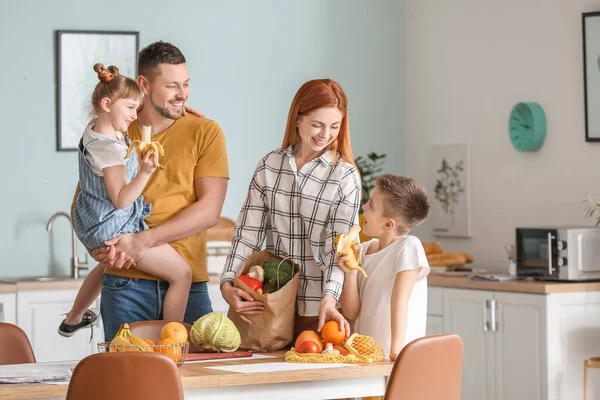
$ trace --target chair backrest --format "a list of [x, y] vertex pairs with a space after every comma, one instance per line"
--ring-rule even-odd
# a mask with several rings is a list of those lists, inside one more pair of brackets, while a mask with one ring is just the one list
[[23, 330], [17, 326], [9, 323], [0, 323], [0, 365], [31, 363], [36, 363], [35, 356], [29, 340], [27, 336]]
[[66, 398], [68, 400], [111, 400], [121, 398], [132, 400], [160, 399], [165, 400], [183, 400], [184, 396], [181, 380], [176, 364], [168, 357], [157, 353], [147, 352], [115, 352], [96, 354], [86, 357], [77, 364], [70, 381]]
[[441, 334], [417, 339], [407, 344], [403, 349], [396, 360], [389, 379], [385, 396], [385, 400], [461, 400], [461, 379], [463, 352], [464, 348], [462, 339], [457, 334]]

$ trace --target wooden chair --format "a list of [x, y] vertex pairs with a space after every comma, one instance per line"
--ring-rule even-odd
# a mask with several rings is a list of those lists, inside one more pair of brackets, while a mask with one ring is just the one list
[[464, 348], [462, 339], [457, 334], [441, 334], [417, 339], [407, 344], [400, 353], [394, 364], [388, 383], [385, 396], [385, 400], [461, 400], [461, 374]]
[[600, 357], [593, 357], [584, 360], [584, 400], [588, 400], [588, 369], [591, 368], [600, 368]]
[[9, 323], [0, 323], [0, 365], [31, 363], [37, 363], [29, 339], [23, 330], [17, 326]]
[[184, 396], [181, 380], [176, 364], [169, 358], [156, 353], [146, 352], [116, 352], [112, 353], [99, 353], [87, 357], [77, 364], [70, 381], [66, 398], [68, 400], [110, 400], [122, 398], [129, 400], [145, 400], [150, 399], [173, 400], [183, 400]]

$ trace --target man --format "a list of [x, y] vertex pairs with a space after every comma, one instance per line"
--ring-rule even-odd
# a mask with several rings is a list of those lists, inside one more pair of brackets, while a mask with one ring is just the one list
[[107, 247], [92, 251], [95, 259], [106, 265], [101, 298], [101, 310], [106, 340], [112, 339], [122, 322], [162, 319], [162, 306], [168, 283], [129, 267], [144, 254], [148, 248], [166, 243], [171, 244], [192, 268], [192, 281], [184, 321], [191, 324], [201, 316], [212, 311], [207, 285], [209, 279], [206, 266], [206, 230], [218, 223], [228, 184], [228, 168], [224, 135], [217, 123], [208, 119], [185, 115], [184, 107], [189, 94], [189, 77], [185, 58], [176, 46], [161, 41], [149, 45], [140, 52], [138, 59], [138, 83], [144, 95], [143, 105], [137, 120], [130, 124], [128, 133], [131, 140], [141, 139], [141, 127], [149, 124], [152, 128], [152, 141], [159, 141], [166, 152], [162, 162], [166, 169], [153, 172], [143, 194], [145, 201], [152, 204], [152, 213], [145, 219], [150, 229], [134, 234], [126, 234], [107, 242]]

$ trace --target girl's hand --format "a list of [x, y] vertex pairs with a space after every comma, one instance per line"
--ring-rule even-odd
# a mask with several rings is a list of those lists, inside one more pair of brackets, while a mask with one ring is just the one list
[[150, 174], [155, 170], [157, 166], [155, 157], [154, 156], [154, 149], [151, 149], [145, 153], [142, 157], [138, 159], [138, 168], [140, 172]]
[[189, 113], [190, 114], [194, 115], [200, 118], [206, 118], [205, 116], [198, 111], [194, 109], [190, 106], [186, 102], [182, 111], [182, 115], [185, 116]]

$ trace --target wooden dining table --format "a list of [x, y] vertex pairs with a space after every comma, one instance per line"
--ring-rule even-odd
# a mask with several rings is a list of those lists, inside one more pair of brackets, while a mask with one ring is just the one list
[[[185, 362], [179, 369], [186, 399], [230, 399], [239, 398], [261, 400], [279, 398], [287, 400], [298, 399], [333, 399], [384, 395], [387, 381], [394, 364], [388, 360], [368, 364], [310, 364], [285, 362], [284, 351], [269, 353], [261, 353], [245, 358]], [[65, 399], [68, 387], [68, 381], [61, 384], [54, 383], [0, 384], [0, 399]], [[78, 362], [74, 361], [69, 363], [39, 363], [49, 366], [58, 365], [73, 368]]]

